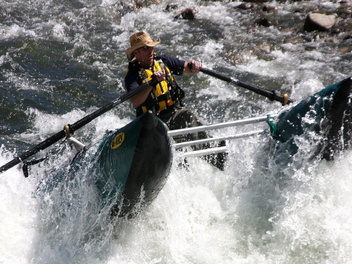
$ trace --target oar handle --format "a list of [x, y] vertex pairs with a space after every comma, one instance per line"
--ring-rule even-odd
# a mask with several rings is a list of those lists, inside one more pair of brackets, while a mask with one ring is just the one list
[[266, 97], [272, 100], [278, 101], [282, 103], [282, 105], [286, 105], [287, 104], [292, 103], [287, 94], [285, 94], [282, 96], [278, 95], [275, 91], [269, 91], [261, 88], [255, 87], [253, 86], [233, 78], [224, 75], [212, 70], [204, 68], [201, 68], [200, 71], [206, 74], [219, 79], [239, 86], [247, 89], [261, 95]]
[[[116, 106], [129, 99], [143, 90], [150, 86], [153, 86], [157, 84], [157, 80], [155, 78], [149, 82], [147, 82], [139, 86], [138, 88], [124, 94], [108, 104], [92, 113], [84, 117], [73, 124], [69, 126], [70, 133], [72, 133], [90, 122], [94, 119], [115, 107]], [[29, 150], [16, 157], [12, 160], [4, 165], [0, 167], [0, 173], [5, 171], [13, 167], [33, 155], [55, 143], [66, 136], [66, 131], [62, 130], [49, 138], [38, 144]]]

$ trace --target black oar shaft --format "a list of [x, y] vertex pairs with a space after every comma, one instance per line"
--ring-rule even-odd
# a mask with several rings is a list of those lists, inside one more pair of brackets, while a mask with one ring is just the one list
[[[129, 99], [135, 95], [148, 87], [156, 84], [157, 82], [155, 79], [150, 82], [144, 83], [136, 89], [122, 95], [113, 101], [109, 103], [103, 107], [88, 115], [71, 125], [69, 125], [70, 131], [72, 133], [90, 122], [94, 119], [105, 113], [113, 108], [119, 104]], [[5, 171], [11, 168], [20, 163], [31, 156], [48, 147], [55, 143], [66, 136], [66, 131], [62, 130], [49, 138], [38, 144], [29, 150], [11, 160], [11, 161], [0, 167], [0, 173]]]
[[157, 84], [157, 81], [158, 80], [154, 79], [151, 81], [143, 84], [138, 87], [138, 88], [131, 91], [127, 93], [122, 95], [113, 101], [109, 103], [103, 107], [88, 115], [70, 126], [71, 133], [72, 133], [90, 122], [101, 115], [109, 111], [116, 106], [129, 99], [140, 92], [148, 87], [153, 86]]
[[203, 68], [201, 68], [200, 71], [206, 74], [219, 79], [239, 86], [245, 88], [258, 94], [266, 97], [270, 99], [271, 100], [279, 101], [280, 102], [284, 105], [292, 102], [293, 101], [289, 100], [287, 95], [281, 96], [276, 94], [275, 91], [269, 91], [261, 88], [255, 87], [253, 86], [233, 78], [224, 75], [209, 69]]
[[63, 129], [62, 131], [61, 131], [42, 142], [38, 144], [29, 150], [20, 155], [4, 165], [0, 167], [0, 173], [5, 171], [13, 167], [29, 157], [35, 154], [53, 144], [64, 137], [65, 133]]

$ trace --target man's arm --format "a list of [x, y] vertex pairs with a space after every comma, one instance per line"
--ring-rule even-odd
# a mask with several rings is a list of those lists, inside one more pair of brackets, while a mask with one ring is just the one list
[[153, 88], [154, 87], [150, 86], [149, 87], [143, 90], [137, 94], [130, 98], [130, 100], [134, 108], [136, 108], [138, 107], [147, 99]]
[[[146, 101], [153, 88], [154, 87], [150, 86], [149, 87], [143, 90], [137, 94], [130, 98], [130, 100], [134, 108], [135, 108], [139, 107], [142, 103]], [[136, 77], [132, 75], [126, 76], [125, 83], [127, 91], [130, 91], [138, 88], [139, 86], [138, 82], [134, 80], [136, 79]], [[165, 72], [154, 73], [154, 77], [160, 82], [166, 79], [165, 76]]]

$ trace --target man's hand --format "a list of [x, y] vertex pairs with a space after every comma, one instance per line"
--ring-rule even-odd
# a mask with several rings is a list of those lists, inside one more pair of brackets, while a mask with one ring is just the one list
[[164, 81], [162, 80], [166, 80], [165, 74], [165, 70], [160, 70], [162, 71], [158, 71], [154, 72], [153, 76], [155, 76], [155, 77], [158, 81], [159, 82]]
[[187, 65], [185, 69], [186, 71], [184, 72], [189, 73], [190, 73], [194, 74], [199, 72], [202, 67], [202, 63], [198, 61], [190, 61], [192, 62], [187, 62], [186, 61]]

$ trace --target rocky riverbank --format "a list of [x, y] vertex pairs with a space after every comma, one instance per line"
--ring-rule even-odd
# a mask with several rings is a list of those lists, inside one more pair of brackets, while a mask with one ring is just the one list
[[[242, 3], [225, 1], [221, 1], [232, 10], [234, 16], [239, 13], [246, 17], [241, 21], [241, 25], [252, 34], [265, 30], [279, 31], [281, 33], [276, 40], [268, 41], [259, 40], [253, 45], [247, 45], [253, 54], [263, 59], [269, 60], [276, 59], [269, 54], [271, 50], [285, 49], [282, 44], [303, 44], [305, 50], [313, 50], [317, 48], [324, 48], [324, 45], [316, 45], [316, 43], [324, 43], [330, 48], [333, 46], [341, 55], [352, 59], [352, 1], [346, 0], [320, 3], [319, 5], [312, 1], [282, 1], [260, 0], [244, 0]], [[170, 4], [165, 7], [165, 11], [170, 12], [174, 12], [174, 19], [187, 19], [192, 20], [200, 18], [196, 7], [179, 6]], [[201, 1], [205, 5], [209, 5], [210, 1]], [[231, 58], [234, 62], [239, 58]]]
[[[243, 0], [242, 4], [237, 1], [221, 0], [204, 0], [199, 3], [205, 6], [210, 5], [215, 2], [221, 2], [232, 10], [235, 17], [237, 12], [245, 15], [246, 18], [241, 21], [242, 26], [252, 33], [267, 28], [279, 31], [285, 33], [285, 37], [273, 42], [258, 43], [258, 48], [265, 53], [271, 50], [283, 48], [277, 43], [307, 44], [305, 49], [310, 50], [315, 49], [314, 45], [309, 45], [309, 43], [320, 42], [335, 43], [339, 52], [346, 53], [347, 56], [352, 55], [352, 0], [321, 1], [317, 6], [316, 1], [298, 0]], [[150, 1], [140, 0], [135, 0], [132, 9], [146, 7], [154, 4], [159, 5], [167, 12], [173, 13], [174, 19], [196, 20], [202, 18], [198, 11], [199, 7], [189, 6], [181, 6], [176, 3], [166, 3], [161, 0], [154, 0]], [[220, 38], [222, 34], [214, 34]], [[273, 59], [270, 56], [266, 59]]]

